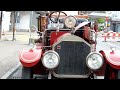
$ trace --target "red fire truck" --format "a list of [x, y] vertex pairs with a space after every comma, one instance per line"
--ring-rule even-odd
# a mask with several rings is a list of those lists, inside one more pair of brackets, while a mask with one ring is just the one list
[[39, 38], [35, 40], [35, 44], [34, 48], [30, 49], [25, 49], [20, 52], [19, 57], [20, 61], [22, 65], [22, 79], [31, 79], [36, 78], [43, 79], [47, 79], [76, 78], [83, 78], [96, 79], [98, 75], [99, 76], [104, 76], [106, 80], [107, 79], [112, 79], [119, 78], [120, 76], [119, 72], [120, 66], [120, 58], [119, 51], [116, 51], [112, 49], [111, 51], [104, 51], [96, 52], [95, 48], [96, 44], [96, 32], [90, 28], [90, 23], [87, 18], [82, 17], [78, 15], [76, 16], [71, 15], [67, 16], [67, 14], [61, 11], [54, 11], [44, 16], [39, 16], [38, 19], [38, 32]]

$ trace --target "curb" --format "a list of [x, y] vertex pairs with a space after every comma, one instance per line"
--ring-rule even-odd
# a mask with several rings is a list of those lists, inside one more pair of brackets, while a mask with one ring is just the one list
[[19, 61], [18, 64], [17, 64], [4, 75], [3, 75], [1, 79], [7, 79], [16, 69], [20, 67], [21, 63]]

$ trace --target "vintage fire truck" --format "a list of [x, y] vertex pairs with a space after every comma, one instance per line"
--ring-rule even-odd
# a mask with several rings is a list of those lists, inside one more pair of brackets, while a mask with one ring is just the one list
[[112, 47], [110, 51], [102, 51], [96, 52], [96, 41], [97, 35], [95, 31], [91, 29], [91, 25], [87, 18], [83, 17], [79, 15], [73, 16], [71, 15], [67, 16], [67, 14], [61, 11], [53, 11], [45, 16], [41, 16], [41, 14], [38, 18], [38, 32], [39, 38], [35, 40], [35, 44], [34, 48], [21, 50], [19, 56], [20, 61], [22, 65], [22, 79], [32, 79], [36, 78], [43, 79], [64, 79], [68, 78], [91, 79], [97, 79], [97, 76], [104, 76], [105, 79], [116, 79], [120, 78], [120, 70], [119, 72], [120, 66], [120, 58], [119, 51], [114, 50]]

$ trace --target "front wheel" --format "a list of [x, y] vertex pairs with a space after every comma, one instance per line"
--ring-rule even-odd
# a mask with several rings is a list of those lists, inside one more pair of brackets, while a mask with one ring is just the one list
[[117, 73], [119, 73], [117, 75], [117, 79], [120, 79], [120, 71], [119, 69]]
[[107, 65], [106, 67], [105, 74], [105, 78], [103, 79], [120, 79], [120, 70], [112, 68], [110, 65]]
[[32, 79], [33, 78], [32, 69], [33, 68], [23, 67], [22, 68], [22, 79]]

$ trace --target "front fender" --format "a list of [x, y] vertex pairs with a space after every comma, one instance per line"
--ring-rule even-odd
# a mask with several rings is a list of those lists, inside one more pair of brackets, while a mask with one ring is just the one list
[[120, 69], [120, 50], [116, 50], [112, 52], [113, 51], [107, 50], [105, 51], [101, 50], [100, 52], [103, 56], [108, 64], [110, 64], [110, 66], [116, 69]]
[[42, 49], [35, 49], [31, 50], [33, 49], [30, 50], [24, 49], [20, 52], [19, 57], [21, 64], [25, 67], [30, 67], [34, 66], [40, 61], [42, 53]]

